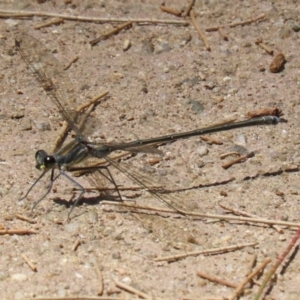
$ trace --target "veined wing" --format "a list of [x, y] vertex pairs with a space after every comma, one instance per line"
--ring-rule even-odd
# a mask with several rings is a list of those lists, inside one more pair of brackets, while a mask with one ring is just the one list
[[59, 62], [47, 48], [38, 40], [26, 34], [22, 34], [16, 38], [15, 42], [16, 46], [22, 57], [34, 74], [40, 84], [56, 106], [63, 119], [67, 122], [71, 129], [75, 131], [78, 136], [81, 136], [81, 132], [76, 125], [74, 116], [69, 112], [75, 110], [77, 105], [75, 100], [73, 87], [69, 78], [63, 69], [63, 68]]

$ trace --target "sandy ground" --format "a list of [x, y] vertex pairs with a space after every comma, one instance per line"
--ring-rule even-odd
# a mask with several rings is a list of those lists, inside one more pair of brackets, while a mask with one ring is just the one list
[[[170, 299], [226, 299], [233, 295], [234, 289], [197, 277], [198, 270], [239, 285], [249, 271], [249, 264], [256, 255], [256, 267], [270, 257], [273, 263], [287, 246], [295, 232], [295, 228], [281, 227], [281, 231], [264, 224], [176, 216], [137, 214], [102, 203], [98, 192], [86, 193], [82, 203], [74, 209], [71, 222], [66, 222], [71, 203], [77, 195], [72, 184], [64, 178], [59, 178], [55, 183], [52, 191], [30, 216], [31, 206], [41, 197], [49, 180], [48, 176], [36, 186], [26, 199], [19, 201], [40, 174], [35, 168], [34, 154], [39, 149], [50, 150], [61, 126], [54, 106], [25, 64], [14, 46], [15, 37], [22, 32], [32, 35], [48, 47], [63, 66], [76, 56], [80, 57], [66, 72], [72, 81], [77, 102], [81, 104], [107, 90], [109, 94], [94, 109], [95, 137], [102, 142], [128, 141], [195, 129], [231, 119], [242, 120], [253, 110], [269, 107], [276, 107], [282, 110], [288, 122], [275, 125], [252, 127], [214, 134], [209, 136], [222, 144], [210, 144], [197, 137], [178, 141], [158, 147], [164, 155], [141, 154], [120, 162], [128, 169], [133, 167], [139, 178], [148, 185], [150, 181], [174, 192], [162, 196], [183, 202], [192, 212], [233, 215], [220, 207], [218, 203], [265, 218], [280, 221], [299, 222], [299, 149], [300, 139], [299, 98], [300, 66], [299, 47], [300, 11], [297, 1], [196, 1], [194, 9], [202, 28], [244, 20], [266, 14], [266, 21], [225, 29], [229, 41], [224, 41], [218, 32], [206, 33], [212, 50], [208, 52], [193, 26], [157, 25], [136, 25], [91, 47], [89, 41], [113, 28], [116, 24], [70, 21], [37, 30], [33, 27], [45, 21], [41, 17], [0, 20], [1, 52], [0, 88], [1, 94], [0, 177], [0, 222], [2, 229], [25, 228], [35, 230], [36, 234], [22, 235], [2, 235], [0, 241], [0, 299], [21, 299], [38, 297], [97, 296], [99, 285], [96, 265], [103, 276], [104, 296], [134, 298], [135, 296], [117, 287], [116, 280], [142, 291], [150, 297]], [[8, 9], [51, 12], [90, 17], [180, 19], [159, 10], [160, 1], [72, 1], [47, 1], [41, 4], [31, 1], [0, 1], [0, 9]], [[279, 269], [265, 299], [300, 299], [300, 257], [296, 249]], [[190, 256], [173, 262], [156, 262], [155, 258], [247, 243], [258, 244], [215, 255]], [[283, 52], [287, 60], [284, 70], [278, 73], [270, 73], [269, 66], [273, 57], [254, 43], [260, 37], [276, 53]], [[121, 191], [123, 199], [142, 205], [161, 206], [160, 202], [143, 190]], [[254, 151], [256, 156], [225, 170], [221, 165], [237, 157], [231, 156], [221, 160], [220, 155], [233, 151], [244, 154]], [[110, 168], [119, 187], [135, 187], [135, 183]], [[248, 286], [241, 299], [252, 299], [259, 286]], [[165, 3], [179, 10], [187, 5], [180, 0]], [[21, 255], [26, 255], [36, 266], [36, 272], [30, 269]], [[17, 218], [16, 214], [29, 216], [36, 222], [32, 224]], [[75, 179], [85, 187], [93, 187], [85, 177]], [[132, 46], [125, 51], [124, 46], [128, 39]], [[80, 244], [74, 251], [74, 245], [78, 240]]]

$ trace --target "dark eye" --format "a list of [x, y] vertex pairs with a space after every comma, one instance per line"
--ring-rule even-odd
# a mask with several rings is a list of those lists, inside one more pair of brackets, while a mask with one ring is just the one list
[[36, 161], [36, 168], [39, 169], [49, 169], [54, 167], [56, 163], [56, 161], [54, 157], [49, 155], [43, 150], [38, 150], [36, 153], [35, 157]]

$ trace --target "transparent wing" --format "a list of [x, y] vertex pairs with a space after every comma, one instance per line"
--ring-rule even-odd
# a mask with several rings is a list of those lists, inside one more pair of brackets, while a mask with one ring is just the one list
[[75, 131], [77, 135], [81, 134], [79, 129], [75, 124], [75, 120], [74, 115], [70, 114], [69, 111], [75, 110], [77, 106], [76, 100], [74, 96], [74, 90], [70, 80], [60, 63], [46, 47], [38, 40], [26, 34], [22, 34], [16, 38], [15, 43], [17, 49], [20, 53], [23, 59], [27, 64], [44, 90], [56, 106], [63, 119], [67, 122], [70, 127]]

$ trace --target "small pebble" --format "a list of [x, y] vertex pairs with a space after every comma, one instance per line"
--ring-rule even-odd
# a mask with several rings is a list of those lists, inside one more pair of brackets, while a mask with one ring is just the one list
[[126, 276], [127, 277], [122, 278], [122, 282], [128, 285], [130, 285], [132, 283], [132, 279], [130, 277]]
[[131, 41], [128, 39], [127, 38], [124, 42], [123, 47], [123, 51], [127, 51], [131, 46]]
[[115, 259], [120, 259], [121, 257], [120, 252], [115, 252], [112, 254], [112, 258]]
[[234, 143], [239, 146], [244, 147], [246, 147], [247, 142], [246, 138], [244, 134], [239, 134], [239, 136], [238, 134]]
[[197, 148], [197, 153], [200, 157], [205, 156], [209, 152], [206, 146], [201, 146]]

